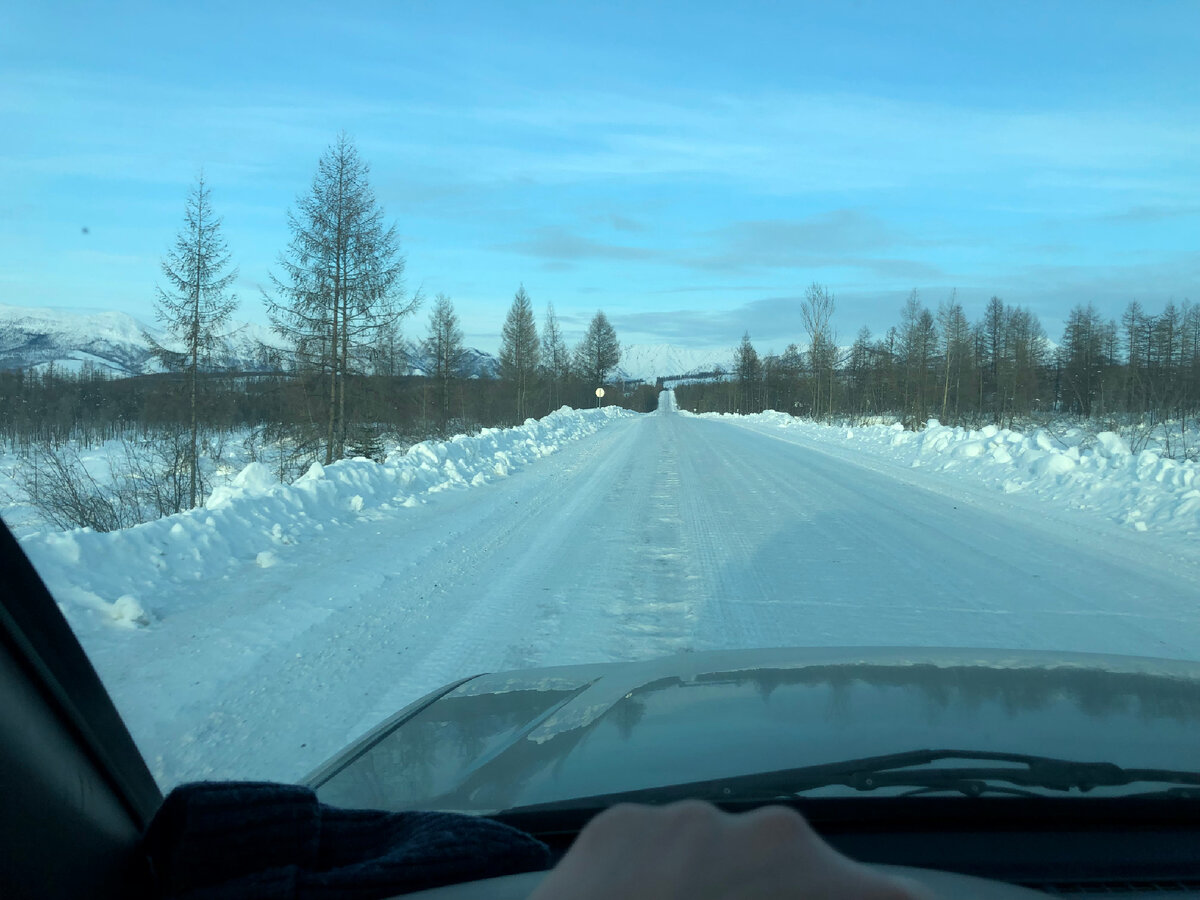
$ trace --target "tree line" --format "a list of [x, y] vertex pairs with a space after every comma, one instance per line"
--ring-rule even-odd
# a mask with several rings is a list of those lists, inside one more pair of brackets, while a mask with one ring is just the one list
[[[452, 302], [440, 294], [430, 310], [427, 333], [413, 355], [398, 347], [373, 356], [361, 371], [349, 371], [338, 384], [347, 399], [347, 417], [335, 453], [372, 456], [363, 449], [382, 442], [405, 443], [479, 428], [511, 425], [566, 405], [578, 408], [600, 405], [594, 388], [609, 385], [603, 403], [644, 411], [654, 410], [658, 394], [651, 385], [610, 383], [611, 369], [620, 358], [616, 335], [603, 312], [596, 313], [575, 350], [567, 349], [552, 304], [547, 307], [540, 339], [526, 291], [521, 287], [508, 314], [513, 339], [504, 341], [499, 378], [475, 375]], [[212, 433], [250, 430], [303, 447], [310, 461], [328, 458], [328, 411], [341, 397], [330, 393], [327, 373], [277, 358], [277, 370], [247, 373], [183, 360], [156, 374], [122, 378], [88, 362], [76, 373], [51, 364], [37, 369], [0, 372], [0, 440], [18, 455], [35, 443], [57, 448], [72, 440], [88, 447], [119, 438], [139, 440], [166, 432], [177, 433], [190, 454]], [[421, 374], [408, 374], [419, 365]]]
[[1200, 414], [1200, 305], [1168, 303], [1157, 313], [1148, 312], [1137, 302], [1131, 302], [1119, 320], [1106, 319], [1090, 304], [1073, 308], [1057, 345], [1050, 342], [1035, 313], [992, 296], [980, 317], [971, 322], [954, 292], [931, 310], [914, 289], [909, 295], [895, 324], [877, 338], [864, 326], [849, 347], [839, 346], [832, 325], [835, 301], [828, 287], [813, 283], [799, 304], [809, 345], [803, 351], [793, 342], [780, 354], [759, 355], [747, 332], [736, 349], [728, 380], [682, 385], [675, 390], [680, 406], [698, 411], [755, 412], [770, 408], [816, 419], [894, 417], [909, 427], [920, 427], [932, 417], [946, 424], [976, 425], [990, 423], [1008, 426], [1032, 416], [1072, 415], [1093, 419], [1115, 419], [1152, 425]]
[[[395, 223], [389, 225], [370, 185], [370, 168], [343, 132], [321, 157], [310, 186], [286, 215], [290, 239], [262, 296], [272, 327], [290, 349], [280, 360], [283, 367], [314, 385], [317, 392], [307, 399], [313, 429], [319, 426], [325, 464], [345, 457], [355, 423], [364, 420], [364, 397], [353, 390], [368, 375], [395, 375], [401, 321], [418, 309], [422, 297], [405, 292], [405, 260], [400, 251]], [[171, 290], [160, 290], [156, 310], [160, 323], [183, 349], [181, 353], [152, 345], [163, 365], [184, 372], [191, 404], [192, 446], [197, 438], [197, 387], [201, 370], [211, 370], [214, 346], [237, 301], [227, 290], [237, 273], [227, 271], [230, 258], [202, 176], [188, 199], [184, 227], [162, 268]], [[513, 419], [521, 421], [543, 406], [538, 395], [546, 381], [554, 398], [570, 385], [572, 375], [601, 384], [620, 359], [616, 336], [602, 311], [597, 314], [570, 365], [552, 307], [548, 308], [543, 348], [540, 343], [529, 297], [521, 285], [505, 320], [500, 355], [500, 377], [513, 387]], [[449, 296], [437, 296], [422, 349], [431, 361], [428, 374], [436, 384], [435, 415], [443, 430], [454, 417], [451, 383], [467, 376], [462, 333]]]

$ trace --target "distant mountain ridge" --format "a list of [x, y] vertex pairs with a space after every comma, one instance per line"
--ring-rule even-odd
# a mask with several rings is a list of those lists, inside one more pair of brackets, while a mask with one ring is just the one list
[[[484, 351], [469, 347], [464, 349], [463, 370], [467, 378], [498, 378], [500, 363], [496, 357]], [[411, 340], [403, 340], [401, 351], [406, 361], [403, 374], [420, 375], [427, 375], [434, 367], [429, 355], [419, 341]]]
[[[125, 313], [113, 311], [78, 311], [0, 305], [0, 371], [39, 369], [52, 364], [61, 371], [78, 372], [88, 365], [118, 377], [161, 372], [161, 366], [152, 355], [144, 334], [148, 333], [171, 347], [161, 328]], [[614, 378], [652, 383], [659, 377], [679, 376], [730, 368], [731, 351], [700, 350], [664, 344], [624, 344]], [[253, 372], [274, 370], [273, 352], [286, 348], [281, 338], [265, 326], [245, 322], [231, 327], [225, 352], [216, 361], [221, 368]], [[468, 377], [498, 378], [500, 364], [496, 356], [475, 348], [467, 348], [465, 370]], [[402, 369], [406, 374], [425, 374], [430, 364], [418, 340], [404, 340], [398, 349], [405, 363]]]
[[[0, 370], [22, 370], [42, 368], [52, 364], [62, 371], [78, 372], [87, 365], [119, 377], [162, 371], [152, 352], [144, 334], [148, 333], [168, 347], [173, 346], [161, 329], [125, 313], [113, 311], [85, 312], [0, 305]], [[267, 327], [251, 324], [238, 324], [232, 328], [225, 341], [225, 350], [216, 360], [217, 366], [245, 371], [266, 371], [272, 368], [271, 350], [281, 347], [279, 339]]]
[[52, 309], [28, 308], [0, 305], [0, 370], [18, 370], [42, 367], [52, 363], [61, 368], [77, 371], [87, 364], [119, 374], [141, 373], [149, 357], [149, 352], [142, 334], [143, 324], [131, 316], [117, 312], [69, 312]]
[[709, 372], [719, 369], [729, 369], [732, 355], [730, 351], [701, 350], [665, 344], [628, 344], [622, 346], [618, 373], [628, 380], [639, 380], [650, 383], [661, 377], [680, 376]]
[[[61, 371], [80, 372], [86, 365], [119, 377], [154, 373], [163, 370], [151, 353], [146, 332], [167, 347], [173, 346], [161, 329], [126, 313], [112, 311], [88, 312], [19, 307], [0, 304], [0, 371], [39, 369], [51, 365]], [[277, 366], [273, 357], [287, 346], [270, 328], [252, 323], [233, 324], [225, 340], [226, 348], [216, 359], [217, 367], [247, 372], [273, 371]], [[492, 355], [469, 347], [466, 352], [466, 371], [471, 377], [496, 377], [498, 362]], [[402, 370], [406, 374], [421, 374], [426, 366], [425, 354], [417, 341], [404, 341], [398, 351], [406, 362]]]

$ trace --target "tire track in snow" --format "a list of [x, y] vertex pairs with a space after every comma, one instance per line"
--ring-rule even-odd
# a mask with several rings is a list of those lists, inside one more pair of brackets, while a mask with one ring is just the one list
[[[614, 633], [609, 642], [609, 654], [616, 659], [636, 659], [694, 649], [694, 633], [702, 597], [691, 553], [683, 538], [684, 521], [681, 506], [682, 483], [679, 448], [670, 425], [661, 414], [643, 422], [643, 430], [648, 432], [642, 443], [653, 443], [653, 447], [638, 447], [637, 459], [643, 462], [649, 453], [655, 465], [643, 467], [639, 481], [626, 490], [623, 499], [633, 512], [633, 527], [626, 590], [616, 592], [609, 608], [614, 619]], [[640, 509], [635, 501], [644, 496]]]
[[[726, 565], [754, 571], [753, 590], [724, 614], [727, 619], [749, 619], [759, 635], [774, 626], [787, 643], [918, 644], [1089, 650], [1193, 658], [1200, 646], [1200, 629], [1191, 614], [1191, 599], [1200, 595], [1198, 566], [1152, 565], [1129, 530], [1101, 529], [1102, 544], [1088, 544], [1096, 536], [1046, 528], [947, 493], [935, 493], [835, 458], [725, 421], [686, 418], [688, 424], [701, 431], [691, 442], [708, 444], [723, 464], [713, 464], [713, 478], [724, 478], [726, 489], [713, 489], [714, 502], [726, 504], [725, 516], [745, 516], [746, 523], [727, 522], [729, 532], [757, 530], [756, 549], [733, 539]], [[757, 490], [765, 500], [762, 510], [741, 512], [728, 499], [736, 490]], [[768, 536], [751, 518], [774, 521], [775, 533]], [[763, 472], [772, 473], [773, 491], [762, 493]], [[790, 578], [776, 560], [790, 556], [793, 566]], [[754, 464], [735, 474], [738, 459], [752, 459]], [[726, 573], [723, 581], [736, 584], [739, 579]]]

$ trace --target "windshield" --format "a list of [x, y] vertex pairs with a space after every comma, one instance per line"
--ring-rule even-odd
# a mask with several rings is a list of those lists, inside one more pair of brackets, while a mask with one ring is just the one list
[[[1200, 163], [1194, 39], [1200, 14], [1195, 5], [600, 4], [448, 3], [314, 7], [272, 4], [69, 10], [45, 4], [4, 11], [0, 39], [5, 141], [0, 226], [0, 509], [87, 652], [162, 789], [195, 779], [303, 780], [343, 753], [374, 761], [347, 802], [493, 809], [937, 748], [1086, 760], [1142, 769], [1195, 770], [1200, 598]], [[396, 713], [473, 675], [421, 712]]]

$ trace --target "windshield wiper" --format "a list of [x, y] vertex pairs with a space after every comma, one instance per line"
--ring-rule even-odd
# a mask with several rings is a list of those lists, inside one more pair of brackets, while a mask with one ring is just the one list
[[[606, 807], [617, 802], [666, 803], [684, 799], [700, 799], [715, 802], [755, 802], [792, 798], [804, 792], [832, 786], [843, 786], [866, 792], [893, 787], [913, 787], [912, 794], [953, 791], [972, 797], [994, 792], [1038, 797], [1029, 789], [1087, 792], [1097, 787], [1117, 787], [1142, 782], [1188, 786], [1173, 794], [1188, 797], [1197, 796], [1191, 786], [1200, 786], [1200, 772], [1159, 769], [1125, 768], [1109, 762], [1084, 762], [1027, 754], [971, 750], [923, 749], [866, 758], [599, 795], [514, 808], [507, 812], [517, 812]], [[934, 763], [952, 760], [1007, 763], [1003, 766], [930, 766]]]

